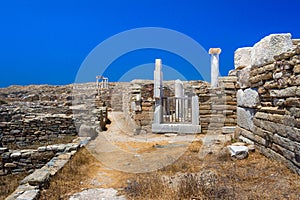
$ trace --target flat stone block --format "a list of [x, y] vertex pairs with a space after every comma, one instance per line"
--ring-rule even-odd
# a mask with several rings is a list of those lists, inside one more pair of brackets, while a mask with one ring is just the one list
[[240, 160], [241, 159], [245, 159], [248, 155], [248, 147], [246, 146], [235, 146], [229, 145], [231, 146], [228, 146], [230, 152], [232, 157], [233, 157]]
[[40, 192], [39, 190], [35, 189], [34, 190], [30, 190], [26, 191], [22, 194], [15, 199], [17, 200], [37, 200], [39, 196]]
[[251, 65], [251, 53], [252, 47], [242, 47], [244, 48], [239, 48], [235, 51], [234, 56], [234, 61], [235, 69], [237, 69], [239, 67], [250, 67]]
[[270, 63], [270, 62], [274, 61], [274, 56], [278, 55], [284, 52], [285, 52], [293, 47], [293, 45], [290, 32], [285, 34], [272, 34], [262, 39], [257, 43], [254, 46], [251, 51], [251, 66], [259, 66]]
[[37, 186], [41, 187], [48, 184], [49, 178], [50, 178], [50, 174], [48, 170], [42, 169], [38, 169], [21, 181], [21, 184], [25, 184], [28, 183], [33, 186]]
[[235, 132], [236, 128], [236, 126], [224, 126], [226, 127], [222, 127], [222, 133], [225, 134], [233, 134]]
[[291, 86], [293, 87], [289, 87], [282, 89], [271, 89], [270, 92], [270, 96], [273, 97], [292, 97], [296, 96], [297, 88], [297, 86]]
[[237, 124], [241, 127], [248, 130], [252, 131], [254, 126], [253, 122], [253, 118], [255, 114], [255, 110], [251, 108], [244, 108], [238, 107], [237, 110]]

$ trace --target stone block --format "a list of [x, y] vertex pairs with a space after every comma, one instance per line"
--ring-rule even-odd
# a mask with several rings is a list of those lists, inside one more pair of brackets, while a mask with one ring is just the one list
[[251, 145], [254, 145], [254, 142], [251, 140], [241, 135], [238, 137], [239, 141], [241, 141]]
[[49, 171], [42, 168], [43, 169], [38, 169], [36, 170], [31, 174], [21, 181], [21, 184], [25, 184], [28, 183], [33, 186], [46, 187], [48, 185], [50, 176], [50, 172]]
[[255, 67], [251, 68], [250, 75], [252, 77], [256, 76], [260, 74], [265, 73], [265, 70], [263, 66], [261, 67]]
[[262, 112], [270, 113], [275, 114], [285, 115], [286, 114], [286, 110], [282, 109], [280, 109], [277, 107], [263, 107], [259, 110]]
[[239, 135], [244, 137], [256, 143], [262, 144], [265, 145], [266, 141], [266, 140], [258, 135], [256, 135], [255, 130], [253, 131], [249, 131], [239, 127], [238, 129]]
[[32, 190], [28, 190], [26, 191], [16, 198], [16, 200], [37, 200], [39, 198], [40, 190], [36, 189]]
[[251, 66], [261, 66], [265, 64], [269, 64], [269, 63], [274, 61], [274, 56], [278, 55], [285, 52], [293, 47], [292, 41], [290, 32], [285, 34], [272, 34], [262, 39], [257, 43], [254, 46], [251, 51]]
[[248, 157], [248, 147], [246, 146], [233, 146], [232, 145], [228, 146], [228, 147], [232, 157], [237, 159], [239, 160], [244, 159]]
[[235, 51], [234, 56], [234, 61], [235, 69], [237, 69], [239, 67], [251, 67], [251, 53], [252, 47], [242, 47], [244, 48], [239, 48]]
[[242, 88], [247, 88], [251, 86], [251, 84], [249, 80], [250, 78], [250, 72], [251, 68], [249, 67], [245, 67], [247, 68], [244, 68], [238, 71], [237, 74], [237, 81], [240, 87], [240, 88], [244, 89]]
[[237, 124], [241, 127], [247, 130], [248, 130], [252, 131], [254, 126], [253, 122], [253, 118], [255, 114], [255, 110], [251, 108], [245, 108], [237, 107]]
[[293, 107], [292, 106], [300, 107], [300, 99], [299, 98], [291, 97], [289, 99], [288, 97], [285, 101], [285, 106]]
[[224, 126], [226, 127], [222, 127], [222, 133], [225, 134], [233, 134], [235, 132], [236, 128], [236, 126]]
[[288, 84], [294, 86], [299, 86], [300, 84], [300, 75], [295, 75], [297, 76], [293, 75], [288, 79]]
[[11, 154], [10, 157], [14, 159], [14, 158], [18, 158], [21, 157], [21, 152], [15, 152]]
[[264, 154], [266, 156], [272, 159], [279, 161], [283, 163], [289, 168], [300, 175], [300, 171], [299, 167], [297, 167], [290, 161], [281, 155], [272, 150], [273, 149], [265, 148], [265, 147], [260, 145], [256, 145], [256, 146], [260, 152]]
[[292, 141], [277, 134], [274, 134], [273, 139], [272, 137], [273, 142], [274, 142], [283, 147], [291, 151], [295, 151], [295, 146], [293, 141], [292, 143]]
[[5, 163], [4, 166], [6, 168], [13, 168], [17, 167], [17, 164], [13, 163]]
[[270, 64], [263, 66], [264, 71], [273, 71], [275, 69], [275, 65], [273, 63], [271, 64]]
[[300, 108], [292, 107], [288, 110], [290, 111], [290, 115], [297, 118], [300, 118]]
[[276, 133], [281, 136], [297, 142], [300, 142], [300, 138], [299, 137], [300, 133], [300, 129], [297, 128], [292, 126], [288, 126], [283, 124], [271, 122], [266, 120], [263, 120], [255, 118], [253, 120], [255, 126], [257, 126], [273, 134]]
[[239, 89], [237, 93], [237, 105], [242, 107], [253, 108], [258, 108], [256, 107], [260, 106], [260, 100], [258, 92], [254, 89], [249, 88], [245, 90]]
[[272, 145], [272, 150], [273, 150], [278, 153], [285, 157], [286, 158], [290, 160], [293, 160], [295, 156], [296, 155], [292, 152], [286, 149], [279, 145], [275, 144]]
[[218, 111], [222, 110], [220, 111], [227, 110], [236, 110], [236, 106], [232, 105], [212, 105], [212, 108], [210, 109], [215, 110], [220, 110]]
[[282, 89], [271, 89], [270, 92], [270, 96], [273, 97], [292, 97], [296, 96], [297, 87], [295, 86], [291, 87], [289, 87]]
[[300, 65], [298, 64], [294, 66], [293, 71], [295, 74], [299, 74], [300, 72]]

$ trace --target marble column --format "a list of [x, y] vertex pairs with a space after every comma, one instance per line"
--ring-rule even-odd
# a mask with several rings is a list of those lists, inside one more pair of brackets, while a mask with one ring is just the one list
[[192, 99], [192, 124], [195, 125], [199, 125], [199, 103], [198, 96], [193, 96]]
[[163, 82], [162, 63], [161, 59], [156, 59], [155, 62], [154, 81], [154, 94], [155, 104], [154, 119], [153, 123], [156, 124], [160, 124], [162, 121], [162, 106], [163, 88]]
[[184, 90], [182, 81], [181, 81], [177, 79], [175, 82], [175, 91], [176, 103], [176, 107], [175, 112], [176, 120], [181, 121], [185, 118], [183, 116], [184, 112], [184, 98], [183, 100], [184, 94]]
[[221, 53], [221, 49], [219, 48], [211, 48], [209, 49], [209, 53], [211, 56], [211, 87], [214, 88], [218, 86], [219, 69], [219, 54]]

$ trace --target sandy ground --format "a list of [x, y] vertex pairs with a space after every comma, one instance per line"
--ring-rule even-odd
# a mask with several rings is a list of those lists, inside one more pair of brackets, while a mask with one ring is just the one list
[[[57, 191], [61, 190], [59, 195], [63, 195], [63, 199], [68, 199], [72, 194], [75, 199], [98, 199], [99, 195], [104, 199], [121, 199], [126, 198], [115, 195], [105, 197], [106, 194], [116, 193], [124, 194], [124, 189], [131, 180], [142, 180], [156, 173], [171, 176], [182, 173], [191, 172], [213, 171], [218, 175], [219, 185], [215, 189], [224, 194], [233, 196], [229, 199], [299, 199], [300, 195], [300, 185], [298, 176], [279, 163], [266, 158], [258, 152], [251, 153], [247, 159], [236, 161], [232, 161], [227, 153], [224, 152], [224, 141], [230, 139], [223, 135], [211, 132], [205, 135], [188, 135], [167, 137], [163, 135], [152, 134], [146, 135], [130, 136], [131, 129], [125, 125], [125, 119], [122, 113], [117, 112], [113, 112], [108, 114], [112, 122], [108, 127], [108, 131], [101, 133], [96, 139], [92, 141], [70, 161], [74, 161], [66, 169], [53, 180], [53, 186], [49, 188], [47, 194], [41, 199], [58, 199], [55, 197], [52, 198], [53, 192], [58, 193]], [[158, 199], [156, 198], [148, 198], [146, 195], [158, 192], [146, 190], [142, 192], [142, 198], [137, 199]], [[74, 173], [79, 173], [72, 182], [67, 183], [69, 179], [73, 179]], [[88, 162], [80, 163], [88, 159]], [[142, 173], [154, 171], [154, 173]], [[163, 199], [169, 199], [165, 195]]]
[[[125, 178], [130, 174], [151, 172], [173, 164], [187, 149], [193, 141], [204, 141], [203, 148], [202, 154], [200, 152], [199, 156], [203, 155], [203, 151], [205, 154], [212, 150], [211, 147], [214, 142], [218, 140], [217, 144], [223, 145], [222, 144], [226, 138], [214, 135], [172, 135], [167, 137], [162, 134], [147, 134], [132, 136], [133, 130], [127, 124], [123, 112], [109, 112], [109, 119], [113, 122], [107, 126], [108, 130], [100, 133], [97, 137], [86, 146], [87, 150], [100, 162], [95, 162], [92, 167], [90, 176], [94, 177], [90, 184], [99, 187], [108, 188], [112, 187], [116, 188], [121, 187], [120, 181], [126, 182]], [[80, 195], [84, 198], [86, 191]], [[215, 150], [217, 150], [218, 145], [216, 145]]]

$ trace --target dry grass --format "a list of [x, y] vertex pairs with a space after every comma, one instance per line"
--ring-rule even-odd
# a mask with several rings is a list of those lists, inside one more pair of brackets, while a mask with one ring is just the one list
[[[282, 164], [268, 159], [256, 152], [251, 154], [247, 160], [232, 161], [228, 154], [212, 155], [208, 155], [204, 162], [199, 160], [196, 147], [200, 144], [193, 143], [185, 154], [172, 165], [156, 172], [145, 174], [139, 174], [134, 177], [129, 184], [125, 193], [129, 199], [138, 199], [142, 200], [151, 199], [162, 199], [166, 200], [177, 199], [202, 199], [279, 199], [300, 199], [300, 185], [299, 176], [291, 172]], [[168, 183], [162, 181], [162, 177], [167, 176], [173, 178], [179, 173], [183, 173], [175, 187], [168, 187]], [[202, 174], [213, 172], [216, 178], [208, 178]]]
[[70, 193], [79, 191], [83, 188], [89, 188], [90, 186], [89, 184], [85, 184], [85, 181], [92, 178], [88, 176], [89, 166], [96, 161], [92, 156], [89, 156], [89, 152], [84, 148], [81, 148], [75, 155], [65, 166], [62, 170], [58, 172], [56, 176], [51, 180], [49, 188], [46, 190], [42, 191], [40, 199], [48, 200], [69, 199], [67, 198]]
[[24, 179], [27, 174], [28, 173], [20, 173], [16, 174], [11, 174], [3, 176], [0, 176], [0, 199], [4, 199], [16, 189], [19, 185], [20, 181]]
[[[126, 188], [121, 193], [127, 196], [128, 199], [146, 200], [153, 199], [165, 200], [182, 199], [196, 199], [194, 200], [210, 199], [300, 199], [300, 185], [299, 176], [289, 171], [286, 167], [279, 163], [268, 159], [257, 152], [252, 154], [245, 160], [232, 161], [228, 155], [222, 152], [218, 155], [208, 155], [204, 161], [199, 159], [198, 153], [201, 146], [201, 141], [196, 141], [191, 144], [186, 152], [175, 162], [171, 165], [154, 172], [139, 174], [132, 174], [115, 171], [107, 168], [97, 160], [84, 148], [80, 150], [64, 168], [52, 180], [49, 189], [42, 192], [41, 199], [67, 199], [72, 194], [87, 188], [101, 187]], [[99, 177], [99, 173], [105, 173], [109, 181]], [[102, 185], [95, 185], [91, 184], [91, 180], [95, 180]], [[137, 148], [139, 145], [131, 143], [130, 148]], [[151, 145], [145, 146], [145, 149], [151, 149]]]

